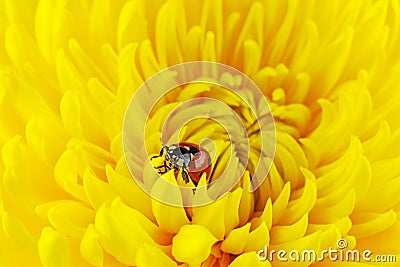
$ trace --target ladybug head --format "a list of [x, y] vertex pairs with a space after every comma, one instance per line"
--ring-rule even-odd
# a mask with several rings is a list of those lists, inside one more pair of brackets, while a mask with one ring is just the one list
[[165, 158], [165, 159], [170, 162], [174, 162], [175, 161], [177, 156], [176, 155], [176, 147], [174, 146], [169, 146], [171, 147], [165, 146], [164, 147], [166, 153]]

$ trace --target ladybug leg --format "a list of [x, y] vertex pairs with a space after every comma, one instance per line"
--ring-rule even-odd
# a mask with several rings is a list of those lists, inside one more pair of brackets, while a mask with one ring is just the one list
[[[161, 171], [163, 170], [158, 169], [158, 173], [161, 174], [163, 174], [167, 172], [167, 170]], [[161, 167], [165, 167], [163, 166], [158, 166]]]
[[164, 166], [167, 171], [170, 171], [171, 169], [171, 167], [166, 165], [166, 161], [164, 161]]
[[164, 164], [153, 168], [157, 169], [164, 168], [169, 168], [170, 171], [171, 168], [170, 167], [166, 165], [166, 161], [164, 161]]
[[161, 165], [153, 168], [157, 169], [164, 168], [167, 166], [163, 165]]
[[[167, 172], [165, 171], [161, 171], [163, 170], [158, 169], [158, 174], [163, 174]], [[161, 165], [161, 167], [162, 167], [162, 166]]]
[[174, 164], [174, 172], [178, 172], [179, 171], [179, 167]]
[[164, 151], [165, 148], [169, 149], [167, 148], [169, 147], [163, 146], [160, 151], [159, 155], [158, 156], [154, 156], [149, 159], [151, 160], [155, 158], [161, 157], [163, 155]]
[[185, 182], [185, 183], [189, 183], [189, 176], [190, 178], [189, 174], [188, 174], [186, 169], [184, 167], [182, 170], [182, 176]]
[[[166, 165], [166, 161], [164, 161], [164, 164], [153, 168], [157, 169], [159, 174], [163, 174], [171, 170], [171, 169], [170, 167]], [[164, 168], [164, 171], [159, 170], [162, 168]]]
[[[180, 169], [179, 167], [174, 164], [174, 173], [178, 172]], [[186, 183], [186, 180], [185, 181]]]
[[167, 166], [165, 168], [165, 172], [163, 173], [165, 173], [171, 170], [171, 168]]

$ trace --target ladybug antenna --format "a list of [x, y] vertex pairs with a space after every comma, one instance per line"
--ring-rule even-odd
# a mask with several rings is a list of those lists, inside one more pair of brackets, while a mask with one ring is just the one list
[[162, 143], [162, 147], [159, 153], [159, 155], [154, 156], [149, 159], [151, 160], [155, 158], [161, 157], [163, 155], [165, 147], [166, 148], [168, 149], [168, 147], [163, 144]]

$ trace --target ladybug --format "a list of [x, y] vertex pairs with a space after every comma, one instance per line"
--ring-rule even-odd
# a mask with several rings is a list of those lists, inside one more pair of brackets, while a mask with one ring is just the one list
[[[165, 151], [165, 160], [163, 165], [154, 168], [158, 170], [158, 174], [163, 174], [167, 172], [173, 168], [175, 175], [176, 178], [180, 169], [182, 172], [182, 177], [185, 183], [189, 183], [189, 179], [197, 186], [202, 174], [205, 173], [207, 177], [210, 177], [211, 165], [211, 158], [209, 153], [203, 148], [198, 145], [192, 143], [186, 142], [180, 142], [180, 143], [167, 146], [163, 145], [160, 152], [158, 156], [154, 156], [149, 159], [151, 160], [163, 156]], [[169, 165], [166, 165], [168, 161]]]

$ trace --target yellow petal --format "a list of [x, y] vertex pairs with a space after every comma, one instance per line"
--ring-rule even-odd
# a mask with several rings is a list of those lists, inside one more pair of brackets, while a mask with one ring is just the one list
[[38, 52], [38, 47], [32, 35], [29, 34], [25, 28], [21, 24], [15, 23], [11, 23], [6, 30], [5, 35], [5, 46], [9, 59], [17, 66], [21, 66], [28, 62], [41, 62], [40, 58], [40, 53], [31, 53], [23, 48], [26, 46], [33, 48]]
[[243, 176], [242, 181], [242, 186], [243, 190], [242, 195], [240, 202], [239, 209], [239, 215], [240, 225], [244, 225], [251, 217], [254, 211], [254, 194], [253, 194], [249, 191], [250, 187], [250, 176], [248, 171], [246, 171]]
[[217, 240], [205, 227], [198, 225], [183, 225], [173, 239], [172, 246], [172, 255], [180, 262], [185, 262], [195, 266], [199, 265], [208, 258], [211, 252], [211, 248]]
[[321, 165], [331, 162], [336, 159], [345, 148], [349, 146], [349, 141], [351, 140], [350, 129], [350, 117], [347, 115], [351, 113], [351, 101], [345, 97], [339, 97], [337, 103], [333, 103], [325, 99], [318, 100], [318, 102], [321, 106], [322, 110], [322, 115], [321, 122], [316, 130], [314, 130], [310, 136], [317, 144], [319, 148], [321, 156]]
[[302, 218], [293, 224], [292, 225], [284, 226], [273, 226], [270, 232], [271, 239], [271, 243], [276, 244], [278, 244], [288, 242], [302, 237], [305, 233], [307, 228], [308, 222], [308, 213], [305, 213]]
[[[315, 203], [317, 196], [317, 189], [314, 175], [306, 169], [300, 168], [306, 178], [306, 182], [303, 188], [301, 190], [302, 196], [294, 200], [291, 200], [287, 206], [284, 214], [279, 222], [280, 224], [285, 225], [289, 225], [294, 223], [299, 220], [302, 216], [310, 211], [313, 207]], [[295, 191], [292, 196], [296, 194]]]
[[64, 125], [71, 135], [79, 138], [83, 138], [83, 131], [81, 123], [81, 104], [79, 100], [77, 95], [72, 92], [69, 92], [64, 95], [60, 104], [60, 110]]
[[147, 23], [144, 12], [144, 6], [142, 1], [136, 0], [125, 3], [120, 13], [118, 24], [117, 39], [118, 48], [121, 49], [127, 44], [134, 42], [140, 42], [147, 39]]
[[[185, 210], [182, 205], [177, 207], [166, 204], [159, 201], [154, 198], [151, 199], [152, 205], [152, 210], [155, 217], [160, 228], [164, 231], [168, 233], [177, 233], [181, 226], [189, 223]], [[177, 185], [174, 174], [171, 170], [162, 176], [172, 183], [170, 185], [168, 182], [168, 192], [163, 188], [157, 187], [157, 181], [151, 192], [154, 197], [154, 192], [165, 195], [166, 194], [174, 196], [176, 201], [182, 203], [181, 197], [180, 195], [181, 193]], [[164, 181], [159, 180], [161, 185], [163, 185]]]
[[251, 8], [246, 17], [244, 24], [238, 37], [232, 37], [236, 39], [235, 48], [233, 56], [233, 62], [237, 62], [240, 58], [240, 51], [243, 45], [244, 41], [249, 39], [252, 37], [254, 38], [256, 43], [263, 49], [264, 36], [261, 25], [263, 25], [262, 21], [264, 20], [264, 8], [260, 3], [256, 2], [251, 4]]
[[397, 255], [397, 261], [400, 254], [400, 249], [398, 245], [398, 237], [400, 234], [400, 222], [397, 220], [392, 226], [388, 228], [384, 231], [377, 234], [372, 235], [357, 239], [357, 244], [356, 248], [360, 250], [364, 250], [369, 249], [375, 254], [392, 254]]
[[215, 35], [214, 33], [209, 31], [210, 32], [207, 32], [205, 36], [205, 40], [203, 44], [203, 48], [201, 51], [203, 60], [208, 61], [212, 61], [216, 62]]
[[[214, 89], [208, 92], [205, 92], [204, 95], [206, 97], [211, 97], [217, 99], [219, 99], [225, 103], [226, 105], [238, 107], [242, 105], [243, 101], [241, 97], [236, 93], [229, 90], [218, 87], [217, 89]], [[229, 80], [234, 78], [230, 76], [229, 76], [223, 76], [229, 79]], [[229, 83], [234, 84], [233, 80]]]
[[282, 191], [284, 187], [284, 181], [279, 171], [278, 171], [275, 163], [273, 163], [270, 170], [269, 177], [268, 181], [270, 185], [269, 184], [272, 200], [274, 201], [276, 200]]
[[260, 65], [261, 55], [262, 54], [259, 45], [253, 40], [246, 40], [243, 47], [244, 49], [244, 73], [250, 76], [250, 77], [253, 76], [256, 71], [258, 71]]
[[237, 255], [243, 252], [243, 251], [245, 247], [248, 242], [249, 233], [250, 229], [250, 223], [247, 223], [247, 224], [239, 228], [233, 229], [223, 241], [221, 245], [221, 249], [225, 252]]
[[[280, 143], [277, 143], [276, 150], [276, 155], [275, 160], [276, 166], [279, 171], [282, 175], [283, 177], [287, 177], [286, 179], [291, 182], [292, 187], [294, 188], [298, 188], [302, 181], [299, 178], [299, 166], [297, 162], [297, 159], [288, 148]], [[289, 136], [291, 135], [285, 134], [282, 136]], [[290, 136], [289, 140], [293, 139]], [[278, 141], [280, 140], [279, 138]]]
[[[139, 72], [138, 68], [135, 64], [131, 64], [131, 60], [137, 56], [137, 51], [138, 43], [132, 43], [127, 45], [119, 52], [117, 62], [117, 67], [118, 77], [120, 84], [118, 90], [118, 99], [124, 107], [126, 107], [131, 99], [132, 95], [136, 90], [144, 81], [140, 73]], [[120, 119], [123, 120], [123, 114]]]
[[332, 223], [338, 220], [343, 217], [350, 215], [354, 208], [355, 200], [355, 194], [354, 189], [351, 189], [343, 199], [333, 206], [327, 207], [323, 209], [313, 209], [310, 213], [310, 217], [309, 217], [311, 222], [326, 223]]
[[[315, 204], [315, 208], [330, 206], [336, 204], [337, 200], [344, 198], [350, 189], [354, 188], [356, 195], [356, 200], [358, 201], [364, 198], [371, 181], [371, 169], [370, 164], [367, 159], [363, 155], [361, 143], [357, 138], [352, 138], [349, 146], [346, 152], [337, 160], [316, 170], [315, 172], [318, 177], [317, 182], [318, 192], [319, 198]], [[361, 202], [358, 207], [362, 207], [363, 203]]]
[[272, 223], [273, 225], [278, 223], [284, 214], [289, 201], [290, 193], [290, 182], [286, 183], [280, 194], [273, 204], [272, 207], [273, 216], [272, 217]]
[[365, 154], [371, 162], [379, 159], [385, 157], [387, 150], [386, 152], [385, 146], [381, 145], [383, 144], [390, 140], [391, 136], [390, 130], [390, 126], [387, 121], [384, 120], [379, 123], [379, 128], [373, 136], [364, 142], [362, 143], [364, 155]]
[[[13, 171], [13, 168], [7, 168], [3, 174], [4, 192], [3, 190], [5, 205], [8, 201], [10, 205], [11, 204], [10, 208], [13, 209], [21, 210], [22, 212], [23, 219], [29, 221], [29, 225], [38, 226], [34, 216], [32, 216], [36, 205], [41, 202], [37, 195], [32, 193], [34, 192], [25, 186], [21, 186], [22, 180], [15, 176], [15, 171]], [[13, 196], [11, 198], [6, 196]]]
[[244, 250], [245, 252], [254, 251], [259, 251], [259, 250], [264, 248], [264, 246], [269, 244], [270, 242], [269, 230], [266, 225], [263, 221], [260, 225], [249, 234], [248, 241], [246, 245]]
[[382, 214], [360, 213], [352, 214], [353, 225], [349, 234], [356, 236], [358, 238], [360, 238], [375, 234], [385, 230], [394, 224], [397, 217], [396, 211], [390, 210], [387, 212]]
[[[102, 0], [98, 0], [93, 2], [90, 6], [90, 17], [86, 18], [86, 22], [89, 26], [90, 40], [95, 43], [103, 43], [111, 40], [115, 41], [115, 29], [117, 29], [118, 17], [120, 11], [123, 3], [119, 1]], [[111, 45], [115, 46], [114, 42]]]
[[86, 167], [85, 162], [82, 157], [77, 151], [72, 149], [68, 149], [61, 155], [54, 169], [54, 176], [57, 184], [67, 192], [77, 198], [86, 202], [87, 198], [82, 185], [78, 183], [79, 179], [79, 174], [83, 175], [83, 171]]
[[83, 178], [83, 187], [85, 191], [87, 197], [91, 205], [97, 210], [101, 205], [105, 203], [110, 204], [118, 195], [110, 184], [106, 183], [98, 178], [90, 169], [86, 169]]
[[53, 207], [48, 210], [47, 216], [49, 221], [53, 227], [61, 233], [72, 237], [81, 238], [85, 232], [85, 228], [89, 223], [93, 221], [94, 213], [92, 209], [87, 207], [80, 202], [74, 201], [62, 201], [64, 202], [59, 202]]
[[[0, 262], [2, 266], [42, 266], [39, 256], [37, 246], [37, 241], [30, 234], [22, 223], [23, 221], [19, 220], [15, 217], [11, 217], [6, 213], [0, 213], [0, 219], [2, 223], [0, 230]], [[24, 255], [24, 257], [20, 257], [20, 255]]]
[[188, 61], [193, 61], [199, 58], [199, 56], [201, 49], [201, 43], [204, 33], [203, 34], [204, 29], [199, 26], [195, 25], [195, 26], [191, 27], [184, 41], [184, 46], [188, 48], [182, 51], [184, 56]]
[[[98, 63], [103, 63], [102, 61], [98, 62], [92, 59], [85, 50], [82, 46], [76, 39], [70, 38], [68, 41], [68, 49], [71, 60], [79, 71], [78, 73], [83, 77], [85, 81], [86, 81], [93, 77], [98, 77], [100, 81], [108, 87], [113, 89], [114, 85], [110, 78], [108, 74], [106, 74], [104, 69], [98, 66]], [[90, 102], [91, 102], [89, 98], [89, 103], [86, 103], [86, 107], [85, 111], [88, 111], [89, 106]], [[103, 127], [99, 129], [103, 132]], [[100, 114], [91, 114], [97, 116]]]
[[[76, 20], [72, 19], [71, 13], [66, 10], [66, 2], [40, 1], [37, 8], [35, 19], [35, 30], [36, 36], [39, 46], [41, 53], [45, 56], [47, 61], [53, 62], [55, 58], [56, 51], [65, 44], [66, 39], [70, 37], [70, 33], [71, 29], [75, 26]], [[50, 13], [54, 15], [50, 17], [45, 15]], [[52, 27], [46, 27], [49, 25], [55, 25]]]
[[[220, 58], [222, 52], [223, 38], [223, 1], [217, 0], [219, 1], [203, 1], [202, 12], [200, 22], [201, 28], [206, 29], [206, 28], [211, 32], [215, 33], [219, 37], [217, 41], [216, 48], [216, 52]], [[195, 11], [196, 9], [186, 11], [188, 12], [187, 16], [189, 20], [191, 16], [198, 12]]]
[[[373, 179], [378, 175], [374, 175], [371, 185], [364, 198], [360, 203], [359, 207], [364, 210], [369, 210], [374, 212], [381, 213], [386, 211], [392, 208], [399, 203], [398, 194], [400, 187], [400, 178], [393, 178], [388, 181]], [[394, 164], [386, 164], [390, 166], [399, 166]], [[385, 162], [389, 163], [389, 159]], [[385, 178], [382, 176], [378, 176], [379, 177]]]
[[104, 256], [103, 249], [99, 242], [100, 236], [96, 231], [93, 224], [90, 224], [87, 228], [85, 233], [81, 241], [80, 246], [80, 251], [83, 258], [92, 265], [98, 267], [99, 267], [103, 266]]
[[152, 238], [156, 243], [165, 246], [170, 244], [172, 239], [172, 235], [162, 230], [160, 227], [150, 220], [140, 212], [135, 209], [133, 209], [122, 202], [121, 198], [116, 198], [112, 203], [111, 207], [119, 212], [119, 213], [135, 217], [137, 222]]
[[26, 226], [19, 220], [11, 216], [6, 212], [1, 215], [2, 219], [2, 227], [4, 231], [4, 232], [9, 239], [14, 241], [16, 243], [21, 245], [25, 250], [30, 251], [36, 251], [36, 241], [26, 228]]
[[230, 267], [241, 267], [245, 266], [258, 267], [271, 267], [271, 264], [267, 261], [260, 261], [258, 257], [256, 252], [247, 252], [237, 257], [229, 266]]
[[62, 123], [51, 115], [45, 116], [30, 120], [26, 127], [25, 131], [27, 143], [29, 147], [33, 147], [35, 151], [39, 157], [43, 157], [43, 160], [49, 164], [49, 165], [54, 166], [60, 155], [67, 140], [67, 137], [65, 133], [63, 133], [63, 128]]
[[106, 87], [103, 83], [100, 82], [98, 78], [92, 78], [88, 81], [87, 86], [87, 88], [93, 101], [97, 103], [100, 107], [105, 108], [112, 104], [116, 99], [116, 97], [114, 93], [110, 91], [110, 89]]
[[352, 226], [352, 222], [348, 216], [346, 216], [339, 220], [333, 224], [313, 224], [309, 223], [307, 230], [306, 235], [319, 231], [322, 231], [321, 243], [321, 247], [323, 248], [336, 247], [337, 242], [340, 238], [345, 236], [350, 230]]
[[[135, 265], [136, 252], [143, 243], [157, 245], [156, 240], [159, 241], [165, 240], [166, 236], [162, 232], [158, 230], [156, 226], [139, 212], [132, 209], [125, 205], [117, 198], [111, 206], [103, 205], [97, 212], [95, 220], [95, 229], [100, 235], [100, 242], [104, 249], [124, 264]], [[128, 231], [124, 231], [127, 229], [131, 229]]]
[[34, 17], [35, 12], [34, 12], [36, 4], [36, 3], [32, 2], [23, 10], [20, 9], [20, 5], [24, 3], [22, 0], [22, 2], [16, 1], [4, 1], [4, 13], [7, 14], [7, 19], [14, 22], [19, 22], [29, 26], [30, 22], [31, 24]]
[[[181, 51], [178, 46], [180, 46], [177, 41], [176, 20], [179, 16], [174, 15], [179, 12], [178, 7], [173, 1], [162, 6], [159, 10], [157, 16], [155, 28], [155, 38], [157, 39], [156, 46], [157, 56], [159, 59], [161, 66], [174, 65], [182, 62], [182, 58]], [[180, 26], [178, 29], [182, 29]]]
[[43, 228], [43, 230], [39, 239], [38, 244], [39, 255], [42, 263], [45, 267], [56, 267], [58, 266], [63, 267], [72, 267], [72, 264], [70, 254], [67, 243], [66, 237], [58, 232], [49, 227]]
[[149, 78], [153, 75], [161, 70], [161, 68], [159, 64], [152, 48], [150, 40], [146, 39], [141, 44], [139, 48], [139, 57], [140, 61], [142, 64], [141, 66], [143, 70], [143, 73], [146, 78]]
[[309, 169], [314, 169], [318, 164], [320, 160], [321, 155], [317, 145], [316, 144], [312, 139], [308, 138], [300, 138], [299, 141], [301, 143], [302, 149], [304, 152], [307, 158], [308, 166], [309, 164]]
[[[193, 216], [193, 207], [204, 205], [204, 203], [208, 204], [214, 202], [214, 200], [210, 198], [207, 185], [208, 181], [205, 173], [204, 172], [201, 176], [197, 186], [195, 189], [195, 194], [193, 197], [192, 204], [192, 208], [190, 208], [186, 209], [186, 210], [192, 219]], [[183, 181], [183, 179], [181, 176], [182, 183], [186, 184], [186, 187], [190, 187], [194, 188], [195, 187], [192, 181], [187, 184]]]
[[[60, 85], [60, 89], [64, 92], [67, 92], [73, 89], [77, 91], [84, 91], [85, 87], [85, 82], [80, 73], [76, 69], [71, 61], [67, 56], [64, 50], [59, 50], [57, 54], [56, 63], [56, 68], [58, 79]], [[68, 106], [66, 102], [62, 104], [66, 106], [60, 106], [60, 108], [65, 108], [65, 112], [69, 111], [68, 110]], [[78, 106], [75, 102], [73, 105]], [[67, 129], [68, 132], [71, 129]]]
[[228, 194], [228, 197], [226, 205], [226, 210], [224, 215], [225, 235], [231, 231], [233, 229], [239, 224], [239, 210], [240, 200], [242, 195], [243, 189], [241, 188], [237, 188], [230, 194]]
[[[293, 241], [277, 245], [272, 245], [269, 247], [269, 251], [276, 250], [274, 251], [284, 250], [288, 252], [294, 249], [298, 251], [310, 250], [314, 250], [317, 258], [321, 249], [321, 232], [319, 231], [312, 234]], [[290, 266], [309, 266], [311, 262], [307, 261], [299, 261], [295, 262], [290, 262]], [[274, 261], [274, 265], [279, 266], [286, 266], [286, 263], [281, 261]]]
[[[108, 164], [106, 167], [106, 175], [109, 182], [112, 187], [117, 191], [119, 196], [123, 199], [133, 208], [138, 210], [148, 218], [153, 221], [155, 221], [151, 206], [151, 197], [147, 193], [142, 190], [129, 174], [129, 176], [125, 176], [117, 172]], [[126, 162], [122, 157], [124, 163]]]
[[116, 163], [120, 158], [124, 157], [123, 156], [123, 149], [122, 147], [123, 145], [121, 141], [122, 139], [122, 133], [119, 133], [109, 139], [112, 139], [110, 146], [110, 152], [111, 156]]
[[329, 228], [324, 231], [323, 232], [321, 236], [321, 248], [324, 249], [329, 249], [329, 247], [336, 248], [337, 248], [337, 242], [343, 237], [347, 235], [345, 234], [341, 234], [340, 230], [335, 224], [331, 224]]
[[231, 193], [228, 194], [214, 202], [207, 205], [192, 208], [192, 212], [193, 214], [192, 219], [192, 223], [197, 225], [201, 225], [208, 229], [218, 240], [222, 240], [225, 234], [225, 212], [230, 212], [226, 208], [228, 197]]
[[263, 222], [265, 223], [268, 229], [271, 229], [272, 223], [272, 216], [273, 218], [272, 209], [272, 205], [271, 198], [269, 198], [262, 213], [260, 217], [256, 217], [251, 220], [251, 229], [253, 230], [256, 228]]
[[0, 187], [0, 215], [1, 215], [3, 214], [5, 210], [4, 211], [4, 206], [3, 197], [4, 199], [2, 191], [3, 189], [4, 188]]
[[[323, 90], [317, 92], [320, 94], [315, 98], [325, 96], [325, 94], [331, 90], [333, 86], [337, 81], [340, 76], [341, 76], [348, 59], [354, 34], [353, 29], [349, 27], [344, 29], [334, 42], [327, 47], [322, 50], [320, 56], [319, 60], [320, 64], [316, 64], [315, 67], [311, 71], [311, 75], [318, 78], [313, 81], [318, 81], [318, 87], [323, 88]], [[326, 66], [320, 62], [330, 62], [331, 64], [328, 72]]]
[[169, 257], [161, 250], [158, 248], [147, 244], [143, 244], [143, 245], [138, 251], [136, 255], [136, 263], [138, 267], [154, 267], [152, 266], [178, 267], [178, 265]]
[[182, 102], [187, 100], [190, 99], [198, 97], [204, 93], [205, 92], [207, 92], [211, 90], [211, 86], [210, 84], [200, 83], [193, 83], [187, 85], [183, 91], [182, 89], [177, 99], [176, 98], [177, 102]]

